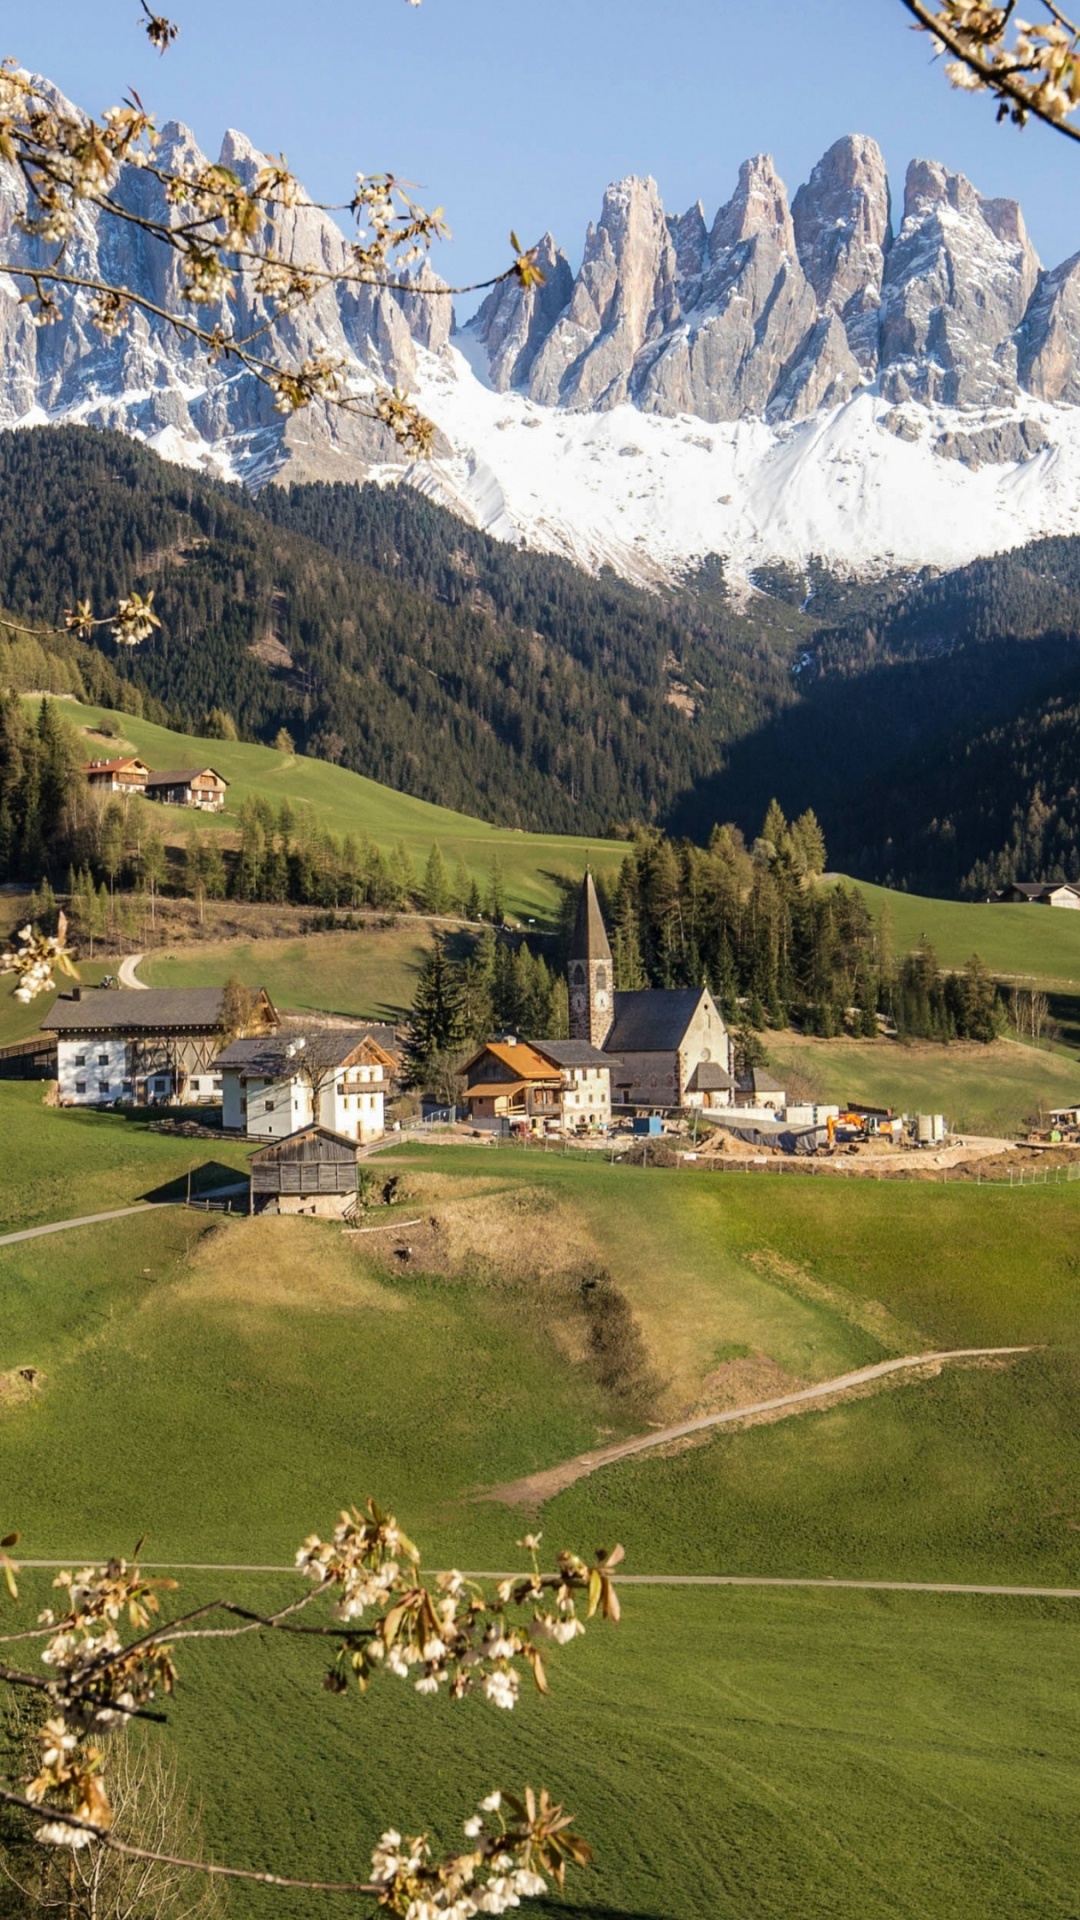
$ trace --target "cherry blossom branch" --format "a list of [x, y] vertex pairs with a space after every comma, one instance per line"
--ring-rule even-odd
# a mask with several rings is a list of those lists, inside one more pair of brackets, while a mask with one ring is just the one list
[[921, 29], [929, 33], [942, 49], [952, 54], [957, 65], [948, 70], [954, 87], [990, 91], [999, 101], [998, 119], [1010, 117], [1021, 126], [1029, 114], [1071, 140], [1080, 142], [1080, 130], [1064, 117], [1080, 106], [1080, 29], [1049, 0], [1041, 0], [1054, 24], [1051, 29], [1024, 28], [1017, 55], [1011, 57], [1001, 43], [1014, 9], [1015, 0], [996, 7], [983, 0], [952, 0], [938, 11], [923, 0], [899, 0]]
[[36, 1802], [0, 1786], [0, 1802], [47, 1820], [57, 1822], [122, 1856], [218, 1877], [236, 1879], [284, 1888], [334, 1893], [379, 1894], [380, 1888], [376, 1882], [336, 1882], [287, 1877], [265, 1870], [246, 1869], [212, 1862], [200, 1861], [136, 1846], [121, 1839], [109, 1830], [64, 1809]]

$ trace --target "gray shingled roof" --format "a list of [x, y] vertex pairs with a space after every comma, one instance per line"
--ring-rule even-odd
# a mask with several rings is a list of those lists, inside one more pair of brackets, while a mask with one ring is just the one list
[[83, 989], [81, 998], [59, 997], [42, 1023], [42, 1031], [62, 1033], [125, 1032], [129, 1033], [204, 1031], [220, 1028], [222, 1021], [223, 987], [207, 987], [183, 989]]
[[759, 1067], [752, 1067], [740, 1084], [747, 1087], [755, 1093], [778, 1092], [786, 1091], [783, 1086], [767, 1069]]
[[550, 1060], [560, 1067], [604, 1066], [609, 1068], [615, 1064], [610, 1053], [601, 1051], [588, 1042], [575, 1040], [541, 1041], [531, 1040], [527, 1043], [545, 1059]]
[[[305, 1048], [299, 1048], [290, 1058], [287, 1049], [303, 1037], [303, 1029], [282, 1030], [274, 1034], [236, 1040], [217, 1057], [215, 1069], [238, 1069], [243, 1077], [283, 1077], [302, 1067]], [[320, 1069], [343, 1064], [367, 1036], [354, 1030], [318, 1029], [309, 1033], [308, 1042], [316, 1056]]]
[[581, 888], [570, 956], [571, 960], [601, 961], [611, 963], [612, 955], [591, 872], [587, 871]]
[[689, 1089], [702, 1092], [709, 1091], [730, 1090], [734, 1088], [735, 1082], [731, 1075], [715, 1061], [701, 1061], [695, 1068], [688, 1083]]
[[674, 1052], [680, 1046], [701, 998], [701, 989], [618, 991], [614, 996], [614, 1023], [605, 1043], [605, 1052], [609, 1054], [660, 1052]]
[[217, 778], [224, 780], [217, 770], [204, 764], [197, 767], [175, 770], [155, 771], [150, 774], [146, 783], [147, 787], [165, 785], [186, 785], [196, 778], [208, 772], [215, 773]]

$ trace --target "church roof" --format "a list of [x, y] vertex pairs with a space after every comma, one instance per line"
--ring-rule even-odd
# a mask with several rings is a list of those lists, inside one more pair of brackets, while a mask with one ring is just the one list
[[654, 989], [616, 992], [614, 996], [614, 1023], [604, 1043], [604, 1049], [607, 1054], [665, 1052], [674, 1052], [680, 1046], [700, 1001], [702, 989]]
[[611, 962], [612, 955], [591, 872], [586, 871], [580, 893], [570, 958], [574, 960]]

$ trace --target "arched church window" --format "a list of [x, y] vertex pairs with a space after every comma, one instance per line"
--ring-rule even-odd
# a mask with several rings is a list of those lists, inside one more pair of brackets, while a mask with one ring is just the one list
[[602, 964], [597, 966], [596, 971], [596, 987], [601, 990], [606, 989], [606, 969]]
[[584, 986], [586, 978], [584, 966], [579, 963], [574, 966], [573, 973], [573, 984], [576, 986]]

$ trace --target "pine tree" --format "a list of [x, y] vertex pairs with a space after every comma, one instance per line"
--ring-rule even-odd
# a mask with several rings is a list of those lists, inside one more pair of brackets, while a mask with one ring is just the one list
[[462, 1010], [461, 985], [441, 939], [437, 937], [423, 961], [406, 1031], [403, 1082], [408, 1088], [423, 1089], [440, 1058], [460, 1048], [465, 1037]]
[[468, 918], [470, 900], [475, 888], [475, 884], [463, 857], [459, 854], [456, 861], [453, 885], [453, 905], [456, 911]]
[[225, 899], [227, 887], [227, 877], [225, 863], [217, 835], [211, 835], [206, 846], [203, 867], [203, 874], [206, 897], [213, 900]]
[[505, 907], [501, 864], [497, 854], [492, 857], [487, 903], [488, 915], [494, 925], [501, 926], [505, 918]]
[[431, 915], [444, 916], [450, 904], [450, 890], [439, 842], [433, 842], [425, 868], [422, 886], [422, 898], [425, 912]]

